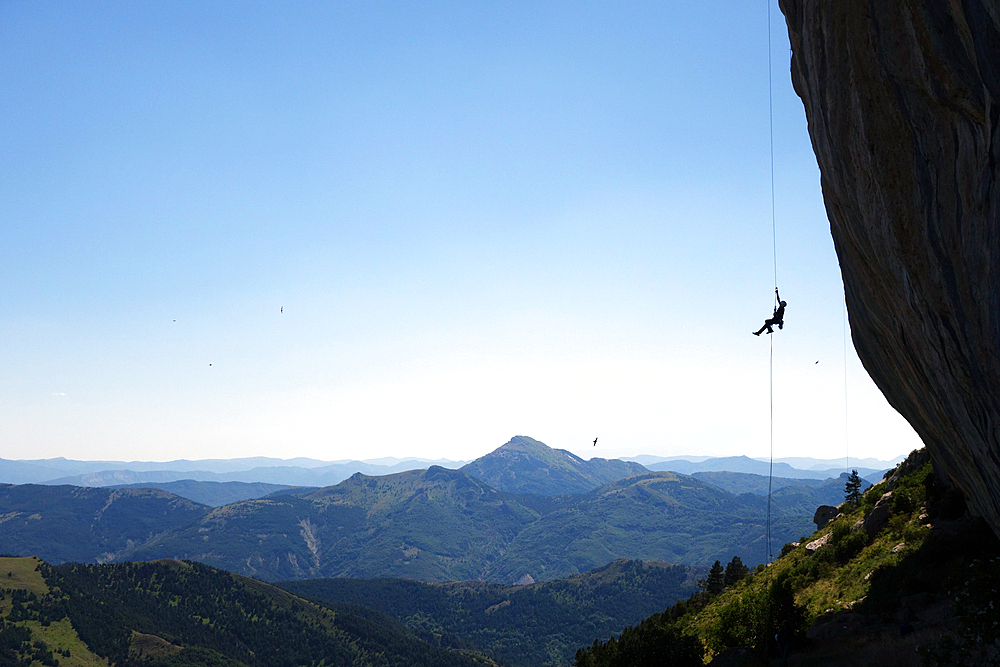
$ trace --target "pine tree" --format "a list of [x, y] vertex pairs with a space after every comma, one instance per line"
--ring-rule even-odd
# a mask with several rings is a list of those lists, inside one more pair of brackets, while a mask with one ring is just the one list
[[861, 499], [861, 489], [862, 481], [858, 474], [857, 470], [852, 470], [852, 472], [848, 478], [845, 487], [845, 500], [851, 503], [855, 503]]
[[718, 559], [709, 571], [708, 577], [704, 580], [699, 581], [699, 585], [703, 587], [708, 594], [712, 595], [716, 595], [722, 592], [725, 587], [725, 570]]
[[724, 586], [728, 587], [736, 583], [745, 577], [749, 573], [749, 569], [738, 556], [734, 556], [730, 563], [725, 567]]

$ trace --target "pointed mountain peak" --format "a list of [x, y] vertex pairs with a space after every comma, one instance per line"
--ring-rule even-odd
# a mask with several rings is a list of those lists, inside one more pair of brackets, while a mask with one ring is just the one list
[[541, 442], [527, 436], [518, 435], [514, 437], [488, 456], [502, 452], [517, 452], [524, 453], [544, 461], [561, 461], [566, 457], [581, 463], [585, 462], [581, 458], [565, 450], [552, 448]]
[[593, 459], [586, 461], [568, 451], [549, 447], [543, 443], [526, 436], [516, 436], [492, 452], [464, 466], [461, 470], [499, 490], [515, 493], [534, 493], [542, 495], [557, 495], [571, 493], [584, 493], [608, 482], [649, 471], [639, 464], [617, 460]]

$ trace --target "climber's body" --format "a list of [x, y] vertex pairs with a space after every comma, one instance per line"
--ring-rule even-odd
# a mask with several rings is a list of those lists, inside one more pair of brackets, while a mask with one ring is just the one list
[[776, 287], [775, 292], [778, 305], [775, 309], [772, 317], [765, 320], [764, 325], [757, 331], [752, 333], [758, 336], [765, 331], [769, 334], [773, 333], [773, 326], [776, 325], [779, 329], [783, 329], [783, 317], [786, 305], [785, 301], [781, 300]]

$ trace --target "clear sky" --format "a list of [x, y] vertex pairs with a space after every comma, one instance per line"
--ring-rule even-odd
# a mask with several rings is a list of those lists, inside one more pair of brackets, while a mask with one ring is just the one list
[[[0, 3], [0, 338], [0, 457], [134, 460], [255, 456], [337, 459], [386, 456], [473, 459], [520, 433], [585, 456], [768, 454], [772, 443], [769, 361], [773, 342], [773, 456], [890, 458], [919, 446], [919, 439], [876, 390], [845, 339], [843, 289], [801, 104], [790, 87], [787, 31], [778, 8], [760, 0], [664, 2], [276, 2], [40, 2], [9, 0]], [[750, 335], [772, 310], [775, 271], [787, 308], [785, 328], [770, 338]], [[772, 232], [768, 86], [768, 58], [773, 65], [774, 238]]]

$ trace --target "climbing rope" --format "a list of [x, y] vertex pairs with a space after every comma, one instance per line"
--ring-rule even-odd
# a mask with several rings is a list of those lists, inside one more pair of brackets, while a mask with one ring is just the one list
[[770, 180], [772, 229], [772, 252], [775, 289], [777, 287], [776, 234], [774, 160], [773, 121], [773, 93], [771, 53], [772, 48], [771, 41], [771, 0], [766, 0], [767, 4], [768, 34], [768, 50], [767, 54], [768, 70], [769, 123]]
[[770, 335], [770, 361], [769, 365], [770, 371], [770, 421], [771, 425], [770, 442], [770, 454], [767, 509], [766, 532], [766, 562], [770, 563], [772, 558], [771, 545], [771, 504], [773, 469], [773, 440], [774, 428], [773, 407], [774, 403], [773, 398], [773, 341], [774, 337]]
[[[776, 305], [781, 302], [778, 300], [777, 281], [775, 197], [774, 170], [773, 111], [773, 91], [771, 54], [772, 50], [771, 37], [771, 0], [765, 0], [767, 5], [767, 53], [768, 75], [770, 181], [771, 201], [772, 233], [772, 250]], [[766, 526], [766, 561], [769, 565], [772, 561], [771, 540], [771, 509], [773, 470], [774, 408], [773, 387], [774, 383], [773, 364], [773, 336], [770, 336], [770, 360], [769, 364], [770, 386], [770, 440], [768, 492]]]
[[850, 470], [849, 442], [848, 387], [848, 351], [847, 344], [848, 324], [846, 301], [845, 302], [843, 312], [843, 336], [844, 358], [844, 379], [845, 413], [845, 453], [847, 470]]

